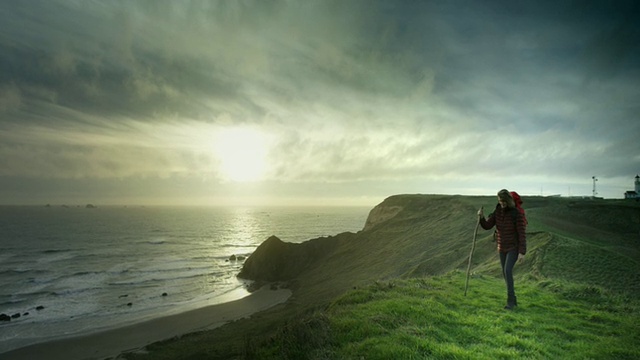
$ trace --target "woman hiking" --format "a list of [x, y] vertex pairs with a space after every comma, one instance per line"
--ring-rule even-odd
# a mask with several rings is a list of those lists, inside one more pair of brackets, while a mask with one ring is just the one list
[[483, 229], [488, 230], [496, 226], [495, 237], [500, 258], [503, 276], [505, 280], [507, 288], [507, 304], [504, 309], [513, 310], [517, 305], [517, 300], [514, 289], [513, 268], [519, 257], [521, 262], [523, 262], [526, 254], [526, 236], [525, 232], [527, 223], [524, 211], [520, 206], [522, 202], [519, 195], [516, 193], [503, 189], [498, 192], [498, 202], [494, 212], [489, 215], [488, 219], [485, 219], [482, 208], [478, 211], [479, 221]]

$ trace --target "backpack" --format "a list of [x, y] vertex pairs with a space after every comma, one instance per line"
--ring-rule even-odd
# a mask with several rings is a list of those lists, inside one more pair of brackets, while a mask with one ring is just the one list
[[524, 209], [522, 207], [523, 202], [520, 196], [517, 192], [514, 191], [510, 192], [510, 193], [515, 203], [517, 212], [515, 217], [514, 215], [514, 219], [517, 219], [518, 214], [519, 215], [523, 217], [525, 225], [525, 227], [528, 223], [525, 213]]

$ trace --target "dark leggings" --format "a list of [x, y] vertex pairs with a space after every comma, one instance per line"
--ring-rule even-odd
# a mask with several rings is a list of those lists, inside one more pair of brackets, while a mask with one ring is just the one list
[[517, 260], [519, 255], [517, 250], [513, 250], [506, 253], [500, 252], [500, 258], [503, 276], [505, 280], [507, 288], [507, 294], [509, 298], [514, 297], [515, 295], [513, 275], [513, 268]]

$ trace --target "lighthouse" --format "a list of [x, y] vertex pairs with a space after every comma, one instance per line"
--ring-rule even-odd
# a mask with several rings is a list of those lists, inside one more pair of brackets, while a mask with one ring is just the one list
[[636, 199], [636, 201], [640, 200], [640, 175], [636, 175], [634, 183], [634, 190], [632, 191], [630, 190], [625, 192], [624, 197], [626, 199]]

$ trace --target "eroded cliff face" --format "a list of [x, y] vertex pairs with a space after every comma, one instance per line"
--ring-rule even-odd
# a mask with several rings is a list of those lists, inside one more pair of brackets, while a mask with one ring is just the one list
[[366, 231], [370, 230], [376, 226], [389, 220], [396, 216], [399, 212], [403, 210], [403, 207], [398, 205], [387, 205], [383, 203], [373, 208], [370, 212], [367, 219], [363, 230]]
[[300, 244], [284, 242], [276, 236], [271, 236], [260, 245], [253, 254], [250, 255], [245, 262], [238, 277], [263, 282], [287, 281], [294, 278], [314, 264], [331, 254], [337, 243], [338, 239], [335, 237], [327, 237], [310, 240]]
[[[349, 238], [355, 238], [357, 234], [343, 233], [336, 236], [314, 239], [298, 244], [284, 242], [276, 236], [272, 236], [265, 240], [245, 262], [238, 277], [264, 282], [286, 281], [294, 278], [322, 259], [330, 256], [340, 241]], [[367, 231], [394, 218], [404, 208], [397, 197], [391, 197], [371, 210], [365, 224], [363, 231]], [[343, 251], [356, 253], [353, 249]]]
[[443, 273], [463, 264], [477, 219], [477, 208], [458, 196], [411, 195], [393, 195], [372, 209], [362, 231], [309, 240], [299, 244], [286, 243], [274, 236], [268, 239], [246, 260], [239, 277], [260, 283], [271, 282], [284, 282], [305, 288], [309, 297], [306, 301], [314, 301], [314, 297], [333, 296], [348, 288], [376, 279], [384, 279], [410, 275], [415, 276]]

